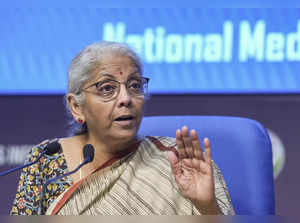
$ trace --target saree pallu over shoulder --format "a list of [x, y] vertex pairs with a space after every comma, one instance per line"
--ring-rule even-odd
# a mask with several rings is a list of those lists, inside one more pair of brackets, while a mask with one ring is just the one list
[[[146, 137], [140, 144], [137, 150], [127, 155], [109, 166], [95, 172], [71, 187], [58, 197], [47, 210], [46, 214], [69, 215], [197, 215], [201, 214], [194, 206], [190, 200], [184, 198], [180, 193], [172, 173], [167, 156], [167, 151], [176, 150], [176, 139], [165, 137]], [[221, 210], [225, 214], [234, 214], [224, 181], [217, 167], [214, 164], [215, 190], [218, 204]]]

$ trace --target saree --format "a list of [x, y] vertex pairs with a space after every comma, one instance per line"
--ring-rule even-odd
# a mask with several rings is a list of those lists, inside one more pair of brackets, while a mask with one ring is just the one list
[[[191, 201], [182, 196], [175, 181], [167, 156], [167, 152], [171, 150], [176, 151], [176, 139], [167, 137], [145, 137], [141, 142], [136, 150], [109, 165], [104, 167], [89, 175], [80, 181], [74, 184], [55, 199], [46, 211], [46, 215], [202, 215]], [[223, 214], [228, 215], [235, 214], [222, 174], [213, 161], [214, 176], [215, 194], [219, 208]]]

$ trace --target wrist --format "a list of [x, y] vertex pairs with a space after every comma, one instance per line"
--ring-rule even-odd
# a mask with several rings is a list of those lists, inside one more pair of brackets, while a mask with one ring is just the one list
[[197, 202], [193, 202], [196, 207], [201, 214], [204, 215], [222, 215], [222, 213], [218, 205], [217, 204], [216, 200], [214, 198], [214, 200], [206, 204], [200, 204], [200, 203], [196, 201]]

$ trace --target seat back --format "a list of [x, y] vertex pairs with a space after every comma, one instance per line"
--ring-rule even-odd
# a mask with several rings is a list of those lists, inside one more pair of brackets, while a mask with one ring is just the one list
[[272, 149], [270, 140], [268, 134], [263, 126], [257, 121], [245, 118], [220, 116], [153, 116], [143, 118], [139, 132], [140, 135], [165, 136], [175, 137], [175, 130], [185, 125], [190, 129], [195, 128], [202, 142], [204, 137], [208, 137], [211, 141], [212, 153], [212, 158], [221, 170], [227, 185], [228, 189], [236, 214], [247, 215], [271, 215], [275, 214], [274, 184], [273, 176]]

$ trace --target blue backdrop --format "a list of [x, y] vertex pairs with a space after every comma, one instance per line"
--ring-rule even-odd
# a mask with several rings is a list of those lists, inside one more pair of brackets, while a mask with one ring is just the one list
[[150, 77], [150, 94], [221, 93], [300, 93], [300, 30], [300, 9], [175, 9], [145, 9], [130, 8], [124, 9], [95, 8], [53, 9], [21, 9], [0, 9], [0, 94], [63, 94], [66, 90], [68, 65], [73, 57], [86, 45], [93, 42], [103, 40], [112, 40], [127, 43], [137, 50], [144, 62], [145, 76]]

